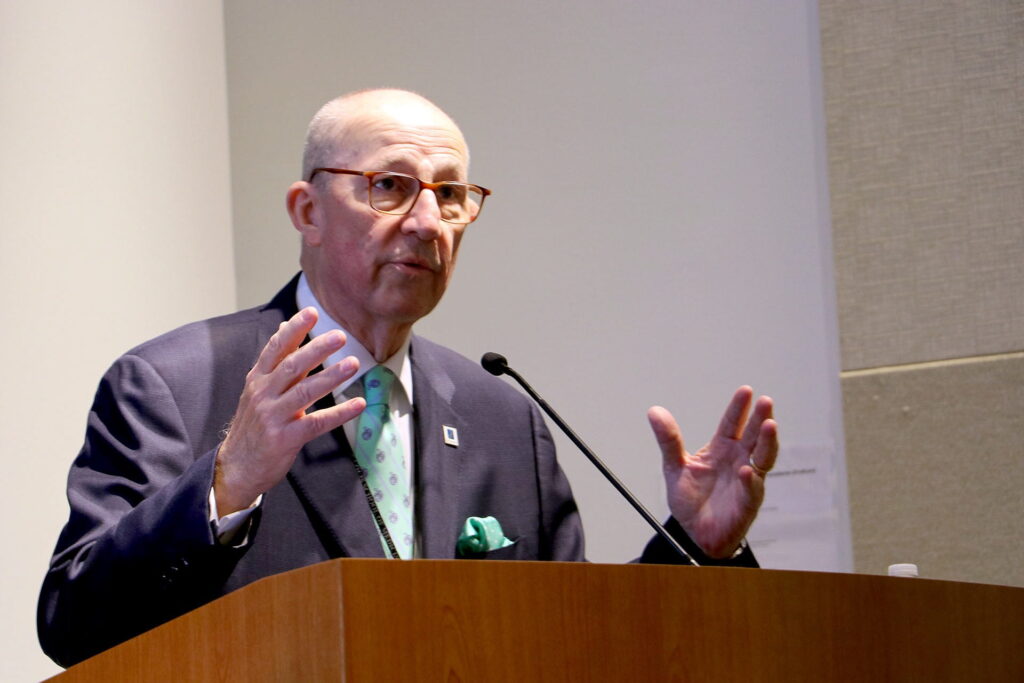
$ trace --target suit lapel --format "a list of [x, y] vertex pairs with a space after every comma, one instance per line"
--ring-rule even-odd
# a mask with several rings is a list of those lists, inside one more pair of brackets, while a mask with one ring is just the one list
[[[300, 452], [288, 475], [289, 480], [304, 504], [319, 535], [327, 534], [337, 548], [331, 548], [324, 538], [330, 555], [354, 557], [384, 557], [382, 546], [356, 468], [354, 458], [342, 427], [309, 442]], [[315, 405], [316, 410], [335, 404], [329, 395]]]
[[464, 421], [452, 407], [455, 385], [447, 372], [426, 346], [414, 336], [410, 348], [413, 372], [415, 453], [416, 473], [415, 477], [417, 514], [424, 556], [428, 558], [453, 559], [460, 520], [457, 520], [459, 483], [458, 479], [465, 451], [445, 444], [442, 431], [443, 425], [461, 429]]

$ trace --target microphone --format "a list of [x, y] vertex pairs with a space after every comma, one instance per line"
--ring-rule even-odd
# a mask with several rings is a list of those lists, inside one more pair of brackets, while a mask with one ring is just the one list
[[499, 353], [487, 352], [481, 358], [482, 367], [495, 376], [507, 375], [513, 378], [556, 424], [562, 431], [583, 453], [658, 534], [684, 559], [694, 566], [700, 566], [682, 547], [657, 520], [653, 515], [606, 466], [568, 425], [532, 387], [514, 370], [508, 366], [507, 359]]
[[498, 376], [506, 373], [509, 369], [506, 358], [500, 354], [493, 352], [486, 352], [481, 359], [481, 364], [483, 368], [493, 375]]

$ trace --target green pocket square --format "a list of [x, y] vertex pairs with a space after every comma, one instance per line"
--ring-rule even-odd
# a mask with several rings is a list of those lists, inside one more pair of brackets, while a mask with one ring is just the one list
[[468, 517], [457, 542], [457, 553], [461, 556], [467, 556], [491, 551], [510, 546], [515, 542], [505, 537], [500, 524], [493, 516], [486, 517]]

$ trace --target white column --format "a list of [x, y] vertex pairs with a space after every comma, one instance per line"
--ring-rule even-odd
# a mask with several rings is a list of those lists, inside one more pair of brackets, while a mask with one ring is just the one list
[[231, 225], [223, 18], [220, 2], [50, 2], [0, 1], [0, 304], [3, 326], [0, 336], [0, 435], [6, 487], [0, 499], [4, 560], [0, 564], [0, 680], [36, 680], [59, 671], [40, 651], [35, 632], [35, 604], [52, 547], [67, 513], [63, 489], [68, 468], [81, 444], [88, 407], [100, 375], [116, 356], [133, 345], [188, 320], [231, 310], [235, 302]]

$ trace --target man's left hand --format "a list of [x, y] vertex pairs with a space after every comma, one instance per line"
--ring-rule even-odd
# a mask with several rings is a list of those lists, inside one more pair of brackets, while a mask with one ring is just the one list
[[727, 558], [738, 548], [755, 517], [764, 497], [764, 478], [774, 464], [778, 451], [777, 425], [772, 418], [772, 400], [765, 396], [759, 398], [748, 421], [754, 391], [748, 386], [743, 386], [736, 391], [712, 439], [695, 453], [686, 452], [681, 432], [674, 418], [666, 409], [656, 406], [648, 410], [648, 418], [663, 455], [663, 467], [670, 511], [690, 537], [712, 558]]

